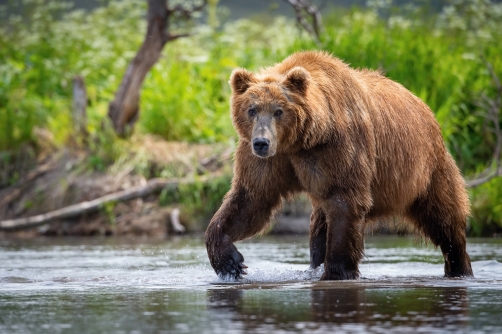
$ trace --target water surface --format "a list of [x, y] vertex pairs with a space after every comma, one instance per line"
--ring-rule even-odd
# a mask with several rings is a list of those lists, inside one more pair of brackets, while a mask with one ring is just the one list
[[87, 238], [41, 239], [25, 241], [0, 241], [0, 332], [11, 333], [180, 333], [303, 332], [347, 332], [400, 333], [407, 331], [430, 333], [439, 332], [502, 332], [502, 239], [470, 239], [467, 244], [476, 277], [467, 279], [443, 279], [443, 263], [440, 251], [424, 244], [421, 239], [398, 237], [370, 237], [365, 240], [366, 255], [361, 266], [362, 279], [355, 281], [317, 282], [324, 269], [309, 270], [308, 236], [296, 237], [264, 237], [237, 244], [249, 267], [247, 277], [237, 284], [220, 281], [209, 266], [202, 237], [177, 237], [163, 241]]

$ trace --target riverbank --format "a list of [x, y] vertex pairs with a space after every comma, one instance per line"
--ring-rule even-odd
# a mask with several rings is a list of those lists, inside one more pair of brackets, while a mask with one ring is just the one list
[[[44, 235], [143, 235], [153, 237], [163, 237], [175, 232], [172, 220], [179, 220], [185, 230], [195, 232], [203, 230], [206, 217], [214, 212], [230, 185], [232, 147], [228, 145], [211, 145], [170, 142], [148, 135], [132, 137], [113, 163], [105, 167], [95, 163], [97, 159], [93, 152], [81, 146], [68, 146], [57, 148], [48, 146], [21, 150], [11, 161], [9, 168], [4, 168], [4, 187], [0, 191], [0, 221], [16, 219], [20, 229], [11, 232], [1, 231], [0, 236], [12, 235], [25, 237]], [[18, 219], [48, 214], [52, 217], [46, 224], [30, 227]], [[159, 186], [155, 188], [150, 187], [151, 180], [155, 180]], [[69, 207], [73, 208], [70, 217], [64, 210]], [[89, 210], [89, 203], [95, 203], [94, 207]], [[10, 178], [11, 184], [5, 187]], [[173, 215], [175, 209], [180, 213]]]

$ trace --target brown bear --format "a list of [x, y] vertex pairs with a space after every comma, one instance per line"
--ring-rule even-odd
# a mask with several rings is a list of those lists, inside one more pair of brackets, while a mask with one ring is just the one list
[[244, 258], [232, 243], [255, 235], [263, 231], [281, 200], [299, 192], [307, 192], [313, 207], [310, 225], [310, 264], [313, 269], [324, 263], [324, 273], [320, 280], [357, 279], [360, 275], [358, 266], [364, 252], [364, 227], [369, 222], [391, 216], [403, 216], [442, 250], [445, 261], [445, 276], [450, 277], [473, 276], [470, 260], [466, 250], [465, 228], [470, 206], [464, 181], [452, 157], [446, 150], [439, 125], [427, 105], [401, 85], [385, 77], [378, 71], [352, 69], [340, 60], [324, 52], [302, 52], [291, 55], [281, 63], [254, 73], [241, 69], [234, 70], [229, 81], [232, 89], [231, 112], [233, 124], [240, 138], [235, 154], [234, 173], [231, 190], [226, 194], [222, 205], [211, 221], [206, 232], [206, 247], [212, 267], [220, 277], [240, 278], [245, 272]]

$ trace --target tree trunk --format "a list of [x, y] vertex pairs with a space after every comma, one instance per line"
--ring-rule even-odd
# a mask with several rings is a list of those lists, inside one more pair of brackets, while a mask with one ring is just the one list
[[114, 99], [110, 104], [108, 114], [111, 120], [116, 133], [121, 136], [126, 136], [131, 130], [138, 118], [140, 90], [144, 79], [146, 75], [151, 68], [157, 61], [165, 44], [168, 40], [168, 36], [167, 32], [169, 13], [165, 0], [148, 0], [148, 24], [145, 39], [140, 49], [135, 57], [129, 65]]
[[77, 76], [73, 78], [73, 108], [72, 115], [74, 130], [74, 137], [85, 141], [87, 134], [86, 126], [87, 122], [86, 108], [87, 106], [87, 94], [84, 80], [81, 76]]

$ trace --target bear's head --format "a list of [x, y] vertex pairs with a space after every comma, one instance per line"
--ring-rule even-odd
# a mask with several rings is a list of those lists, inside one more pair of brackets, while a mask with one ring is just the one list
[[305, 121], [305, 99], [311, 80], [309, 72], [302, 67], [294, 67], [285, 74], [270, 73], [256, 74], [243, 69], [237, 69], [233, 71], [229, 82], [232, 89], [232, 121], [241, 139], [249, 143], [253, 154], [262, 158], [267, 158], [279, 153], [285, 153], [293, 149], [301, 134]]

